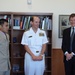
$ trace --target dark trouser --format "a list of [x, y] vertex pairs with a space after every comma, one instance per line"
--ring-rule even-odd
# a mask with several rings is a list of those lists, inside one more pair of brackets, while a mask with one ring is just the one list
[[73, 56], [72, 59], [71, 59], [67, 61], [66, 60], [64, 61], [65, 69], [65, 75], [75, 75], [75, 56]]

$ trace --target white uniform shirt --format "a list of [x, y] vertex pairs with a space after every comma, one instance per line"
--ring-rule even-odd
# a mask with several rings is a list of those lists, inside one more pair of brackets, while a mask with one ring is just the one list
[[29, 48], [35, 56], [37, 54], [36, 51], [39, 51], [40, 54], [42, 47], [42, 45], [48, 42], [47, 37], [45, 31], [41, 30], [38, 28], [37, 32], [35, 33], [32, 28], [32, 26], [28, 31], [24, 32], [21, 43], [23, 45], [28, 45]]

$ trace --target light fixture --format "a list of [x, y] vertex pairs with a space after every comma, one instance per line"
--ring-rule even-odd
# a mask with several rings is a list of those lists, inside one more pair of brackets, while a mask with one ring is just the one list
[[27, 0], [27, 4], [30, 5], [32, 4], [32, 0]]

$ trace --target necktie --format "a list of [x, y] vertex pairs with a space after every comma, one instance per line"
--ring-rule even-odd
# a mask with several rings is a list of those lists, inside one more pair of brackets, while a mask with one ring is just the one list
[[71, 35], [70, 39], [71, 37], [70, 46], [70, 50], [72, 53], [72, 46], [74, 34], [74, 28], [73, 26], [73, 30], [71, 34]]

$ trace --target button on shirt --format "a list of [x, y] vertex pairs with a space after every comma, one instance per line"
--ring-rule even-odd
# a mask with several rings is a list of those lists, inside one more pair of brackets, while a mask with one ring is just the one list
[[24, 32], [22, 39], [22, 40], [21, 44], [24, 45], [28, 45], [28, 46], [34, 55], [38, 54], [35, 52], [38, 51], [39, 51], [40, 54], [42, 47], [42, 45], [48, 42], [47, 37], [45, 31], [41, 30], [38, 28], [37, 32], [35, 33], [32, 28], [32, 26], [28, 31]]

